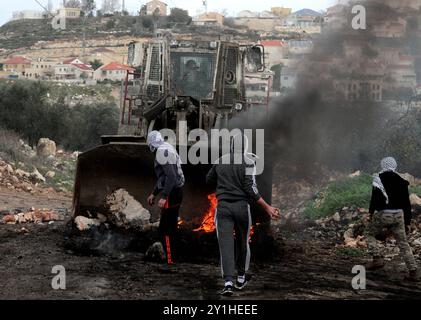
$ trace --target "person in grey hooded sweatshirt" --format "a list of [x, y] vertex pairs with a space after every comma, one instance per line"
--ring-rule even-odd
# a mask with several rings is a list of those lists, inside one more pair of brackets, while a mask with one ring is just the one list
[[151, 151], [156, 153], [154, 168], [157, 179], [156, 185], [152, 193], [147, 200], [149, 205], [154, 205], [156, 199], [159, 195], [158, 206], [161, 210], [161, 216], [159, 228], [159, 232], [162, 243], [166, 251], [168, 262], [171, 265], [174, 251], [174, 241], [176, 236], [178, 224], [179, 211], [183, 198], [183, 193], [182, 189], [185, 183], [185, 179], [181, 165], [181, 160], [175, 148], [170, 144], [165, 142], [159, 131], [152, 131], [148, 136], [147, 143]]
[[[239, 290], [243, 289], [247, 283], [246, 273], [249, 269], [250, 257], [249, 236], [252, 223], [249, 202], [256, 202], [273, 218], [279, 218], [279, 210], [266, 203], [259, 193], [255, 178], [256, 167], [251, 154], [247, 153], [248, 142], [246, 136], [239, 135], [231, 139], [231, 152], [219, 159], [218, 164], [213, 165], [207, 176], [207, 183], [216, 186], [216, 194], [218, 201], [217, 209], [215, 215], [215, 223], [220, 251], [222, 275], [225, 281], [224, 289], [219, 294], [230, 297], [233, 293], [233, 287]], [[235, 285], [233, 282], [236, 270], [238, 274]], [[235, 230], [235, 241], [233, 234]], [[238, 140], [243, 140], [239, 144]]]

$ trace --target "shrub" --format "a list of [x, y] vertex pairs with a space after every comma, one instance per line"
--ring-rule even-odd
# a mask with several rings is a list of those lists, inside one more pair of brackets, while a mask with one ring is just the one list
[[47, 85], [39, 82], [27, 82], [17, 82], [11, 85], [0, 82], [0, 122], [6, 129], [14, 131], [28, 141], [30, 145], [34, 146], [40, 138], [45, 137], [52, 139], [61, 146], [69, 150], [76, 150], [83, 151], [99, 144], [101, 135], [109, 135], [116, 134], [118, 130], [119, 112], [114, 103], [101, 103], [94, 105], [85, 105], [81, 104], [75, 107], [71, 108], [62, 102], [51, 104], [46, 101]]
[[21, 161], [23, 157], [20, 148], [20, 139], [19, 135], [12, 131], [0, 127], [0, 157], [4, 159], [9, 162], [14, 162]]
[[318, 196], [316, 200], [308, 204], [304, 212], [305, 216], [310, 219], [317, 219], [331, 215], [342, 208], [347, 206], [368, 208], [371, 195], [372, 185], [372, 177], [367, 174], [361, 174], [359, 177], [348, 178], [333, 182], [326, 187]]

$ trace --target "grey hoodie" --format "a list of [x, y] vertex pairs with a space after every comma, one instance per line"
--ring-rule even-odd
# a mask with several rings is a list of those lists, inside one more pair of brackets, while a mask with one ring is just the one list
[[[231, 153], [226, 155], [219, 159], [217, 164], [213, 165], [206, 178], [207, 183], [210, 184], [216, 185], [216, 194], [219, 201], [239, 201], [244, 200], [250, 202], [257, 202], [261, 197], [256, 184], [255, 174], [249, 174], [249, 172], [255, 172], [255, 162], [250, 158], [251, 154], [247, 153], [248, 142], [246, 136], [244, 136], [244, 147], [240, 149], [235, 149], [235, 144], [231, 140]], [[236, 164], [235, 157], [237, 157], [241, 160], [239, 164]], [[222, 164], [228, 162], [228, 159], [230, 164]]]

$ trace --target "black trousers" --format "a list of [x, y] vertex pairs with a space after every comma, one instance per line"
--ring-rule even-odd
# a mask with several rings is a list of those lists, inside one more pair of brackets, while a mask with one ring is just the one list
[[[250, 260], [250, 254], [249, 239], [252, 222], [251, 219], [250, 208], [247, 201], [238, 201], [232, 202], [220, 201], [218, 204], [215, 220], [220, 251], [222, 277], [227, 281], [232, 281], [236, 273], [240, 276], [245, 275], [249, 268]], [[235, 239], [233, 234], [235, 230]]]
[[178, 224], [179, 212], [183, 198], [183, 192], [181, 188], [175, 188], [171, 193], [167, 200], [167, 204], [166, 208], [162, 209], [161, 214], [159, 229], [159, 233], [160, 239], [167, 254], [167, 236], [170, 242], [171, 256], [174, 257], [174, 253], [176, 253], [176, 249], [178, 240], [177, 235]]

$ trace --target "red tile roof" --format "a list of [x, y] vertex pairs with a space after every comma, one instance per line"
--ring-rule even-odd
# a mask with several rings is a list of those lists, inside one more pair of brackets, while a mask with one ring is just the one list
[[87, 71], [93, 71], [92, 67], [90, 65], [82, 64], [71, 64], [74, 66], [82, 70]]
[[63, 64], [70, 64], [74, 61], [78, 59], [76, 58], [71, 58], [69, 59], [65, 60], [64, 59]]
[[269, 40], [265, 41], [261, 41], [261, 44], [264, 46], [283, 46], [284, 44], [284, 42], [279, 40]]
[[2, 63], [5, 64], [12, 65], [25, 64], [29, 65], [31, 64], [31, 60], [25, 58], [20, 56], [14, 56], [16, 57], [12, 57]]
[[106, 71], [123, 70], [134, 71], [135, 69], [130, 67], [126, 65], [121, 64], [117, 62], [112, 62], [108, 64], [102, 67], [101, 66], [101, 70]]
[[401, 57], [400, 55], [400, 60], [403, 61], [413, 61], [416, 59], [412, 56], [406, 55], [402, 55]]

